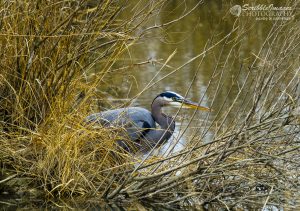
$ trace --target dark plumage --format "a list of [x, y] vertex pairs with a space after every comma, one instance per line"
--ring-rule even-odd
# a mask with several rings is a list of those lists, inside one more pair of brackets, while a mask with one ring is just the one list
[[[174, 92], [167, 91], [160, 94], [154, 98], [151, 107], [151, 112], [143, 108], [137, 107], [132, 107], [110, 110], [89, 115], [86, 119], [86, 123], [100, 124], [107, 127], [111, 126], [124, 128], [127, 133], [123, 135], [124, 139], [117, 142], [120, 146], [128, 151], [132, 151], [130, 145], [134, 145], [141, 150], [146, 147], [152, 147], [160, 145], [164, 143], [171, 137], [175, 129], [175, 120], [172, 118], [162, 113], [162, 107], [169, 105], [179, 107], [182, 105], [193, 108], [205, 110], [210, 110], [207, 108], [199, 106], [197, 104], [187, 100]], [[157, 122], [160, 126], [160, 128], [155, 127]], [[128, 144], [129, 139], [132, 144]]]

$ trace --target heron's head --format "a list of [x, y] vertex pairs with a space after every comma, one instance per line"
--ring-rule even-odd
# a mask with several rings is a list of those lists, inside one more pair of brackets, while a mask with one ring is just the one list
[[206, 111], [211, 111], [211, 109], [207, 107], [201, 106], [199, 104], [186, 99], [182, 96], [174, 92], [168, 91], [167, 91], [158, 95], [154, 100], [155, 102], [156, 100], [160, 102], [161, 106], [170, 106], [180, 108], [180, 107], [185, 108], [189, 108]]

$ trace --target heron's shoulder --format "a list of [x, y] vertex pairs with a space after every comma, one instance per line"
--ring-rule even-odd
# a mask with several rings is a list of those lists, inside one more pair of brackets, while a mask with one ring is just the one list
[[123, 109], [128, 109], [129, 112], [138, 112], [147, 113], [151, 114], [152, 113], [148, 110], [144, 108], [140, 107], [127, 107], [129, 108], [125, 108]]
[[115, 114], [113, 115], [119, 114], [117, 115], [122, 114], [132, 114], [137, 113], [150, 114], [152, 113], [148, 110], [144, 108], [138, 107], [127, 107], [125, 108], [121, 108], [109, 110], [100, 112], [99, 114], [98, 112], [98, 115], [102, 115]]
[[122, 118], [139, 119], [143, 117], [144, 118], [152, 118], [152, 115], [150, 111], [144, 108], [138, 107], [128, 107], [124, 108], [121, 108], [104, 111], [97, 113], [92, 114], [87, 117], [86, 119], [89, 121], [91, 121], [101, 119], [105, 119], [109, 121], [111, 121], [113, 120], [121, 117]]

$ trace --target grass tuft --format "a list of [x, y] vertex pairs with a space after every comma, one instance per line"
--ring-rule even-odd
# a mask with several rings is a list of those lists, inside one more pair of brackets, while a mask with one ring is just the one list
[[[232, 29], [221, 39], [213, 38], [204, 51], [170, 72], [162, 78], [169, 77], [178, 70], [196, 60], [201, 68], [202, 63], [217, 46], [221, 47], [206, 91], [213, 108], [219, 94], [228, 91], [227, 95], [234, 93], [233, 99], [224, 98], [220, 107], [214, 110], [216, 116], [207, 118], [196, 127], [197, 131], [183, 151], [163, 157], [146, 157], [141, 159], [118, 148], [116, 142], [121, 138], [122, 128], [109, 128], [93, 125], [86, 126], [83, 119], [92, 111], [99, 110], [96, 99], [105, 104], [107, 94], [104, 90], [108, 74], [117, 74], [122, 68], [114, 66], [130, 46], [152, 30], [169, 25], [188, 15], [189, 11], [177, 19], [160, 26], [156, 25], [139, 32], [150, 18], [162, 9], [165, 1], [147, 1], [131, 7], [112, 0], [96, 1], [5, 1], [0, 3], [0, 94], [0, 155], [1, 171], [0, 188], [5, 190], [8, 186], [18, 193], [34, 188], [49, 198], [86, 197], [94, 197], [120, 201], [137, 200], [163, 207], [172, 208], [196, 206], [210, 208], [222, 207], [228, 210], [241, 207], [251, 209], [273, 205], [296, 209], [299, 189], [299, 109], [300, 105], [299, 52], [299, 26], [296, 18], [283, 22], [275, 22], [259, 50], [251, 53], [250, 65], [246, 67], [242, 65], [238, 74], [231, 78], [232, 83], [225, 83], [224, 79], [232, 67], [231, 61], [235, 62], [236, 54], [242, 47], [241, 43], [247, 34], [247, 26], [237, 20]], [[203, 142], [208, 133], [212, 134], [210, 141]], [[167, 64], [173, 53], [162, 67], [173, 68]], [[149, 84], [148, 88], [156, 84], [153, 79]], [[124, 11], [132, 15], [123, 17]], [[224, 54], [223, 49], [229, 49], [229, 53]], [[19, 185], [20, 179], [27, 179]], [[299, 14], [295, 8], [295, 18]]]

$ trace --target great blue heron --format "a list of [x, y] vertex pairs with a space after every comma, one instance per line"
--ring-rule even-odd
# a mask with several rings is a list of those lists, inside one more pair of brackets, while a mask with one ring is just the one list
[[[175, 129], [175, 120], [172, 118], [162, 113], [162, 107], [169, 106], [175, 107], [190, 108], [207, 111], [211, 111], [209, 108], [201, 106], [196, 103], [186, 99], [182, 96], [174, 92], [166, 91], [155, 97], [151, 105], [151, 112], [146, 109], [138, 107], [130, 107], [111, 110], [106, 111], [89, 115], [86, 119], [87, 123], [100, 124], [104, 126], [120, 127], [124, 128], [126, 133], [124, 139], [117, 142], [123, 149], [130, 151], [132, 145], [133, 145], [140, 149], [146, 145], [151, 147], [160, 145], [166, 142], [172, 135]], [[157, 122], [160, 127], [159, 130], [156, 126]], [[125, 140], [130, 140], [132, 144], [130, 144]]]

